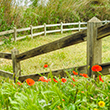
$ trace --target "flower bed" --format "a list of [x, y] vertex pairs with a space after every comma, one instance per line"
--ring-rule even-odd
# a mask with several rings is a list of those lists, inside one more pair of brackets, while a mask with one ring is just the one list
[[[105, 80], [103, 80], [103, 77], [99, 71], [103, 70], [102, 69], [99, 65], [96, 65], [92, 67], [92, 70], [96, 72], [97, 76], [98, 76], [96, 80], [93, 80], [95, 79], [89, 77], [87, 74], [83, 73], [79, 73], [75, 71], [72, 71], [73, 76], [71, 78], [71, 76], [68, 72], [67, 75], [68, 76], [67, 78], [53, 77], [51, 73], [50, 77], [46, 78], [45, 76], [41, 76], [37, 82], [36, 82], [32, 79], [28, 78], [25, 82], [21, 83], [21, 82], [12, 83], [11, 81], [6, 82], [4, 81], [1, 82], [0, 87], [0, 109], [19, 110], [110, 110], [110, 83]], [[47, 68], [48, 66], [44, 67]]]

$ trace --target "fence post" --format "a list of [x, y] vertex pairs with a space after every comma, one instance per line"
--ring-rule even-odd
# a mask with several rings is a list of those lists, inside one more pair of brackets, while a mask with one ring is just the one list
[[44, 23], [44, 34], [46, 37], [46, 23]]
[[14, 28], [14, 40], [16, 43], [17, 35], [17, 30], [15, 26]]
[[92, 72], [91, 67], [96, 64], [100, 64], [101, 63], [102, 51], [102, 41], [101, 40], [97, 40], [97, 27], [102, 25], [102, 23], [98, 18], [94, 17], [88, 21], [87, 24], [87, 70], [88, 68], [87, 72], [90, 77], [94, 75], [96, 75]]
[[31, 33], [31, 37], [33, 40], [33, 29], [32, 25], [30, 25]]
[[107, 24], [107, 20], [105, 20], [105, 24]]
[[79, 20], [79, 30], [80, 32], [81, 25]]
[[11, 52], [12, 57], [13, 71], [14, 82], [16, 82], [16, 78], [19, 76], [21, 76], [21, 71], [20, 62], [17, 62], [16, 59], [16, 55], [20, 53], [19, 52], [15, 47]]
[[63, 32], [63, 23], [61, 21], [61, 35]]

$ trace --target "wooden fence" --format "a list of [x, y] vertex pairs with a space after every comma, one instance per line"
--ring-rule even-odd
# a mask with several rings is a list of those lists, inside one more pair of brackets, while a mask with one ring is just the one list
[[[20, 61], [22, 61], [39, 55], [48, 53], [49, 52], [53, 51], [69, 46], [77, 44], [82, 42], [87, 41], [87, 65], [76, 67], [69, 68], [65, 69], [55, 70], [57, 71], [52, 71], [52, 73], [54, 76], [58, 76], [65, 77], [66, 75], [65, 70], [69, 71], [70, 69], [75, 68], [73, 69], [77, 68], [79, 72], [87, 72], [90, 77], [94, 75], [95, 74], [91, 71], [91, 67], [96, 64], [98, 64], [102, 66], [102, 71], [100, 72], [104, 75], [106, 75], [110, 74], [110, 62], [105, 63], [101, 63], [102, 46], [101, 39], [109, 35], [110, 35], [110, 23], [105, 24], [103, 25], [101, 21], [98, 18], [94, 17], [88, 21], [87, 24], [87, 29], [85, 29], [70, 35], [44, 45], [37, 47], [33, 49], [19, 54], [19, 52], [18, 50], [14, 48], [11, 52], [12, 53], [0, 53], [0, 58], [4, 58], [13, 60], [12, 61], [13, 67], [13, 73], [8, 72], [0, 70], [0, 75], [6, 77], [8, 77], [15, 80], [17, 76], [21, 82], [25, 81], [25, 79], [30, 78], [34, 79], [36, 82], [40, 76], [39, 74], [24, 75], [22, 76], [21, 74]], [[39, 73], [42, 75], [48, 76], [49, 72], [44, 72], [46, 73]]]
[[[46, 34], [50, 33], [61, 32], [61, 34], [66, 31], [78, 31], [83, 30], [88, 28], [86, 27], [85, 27], [87, 24], [87, 22], [79, 22], [81, 21], [74, 23], [62, 23], [62, 22], [58, 24], [48, 24], [44, 23], [44, 25], [36, 26], [29, 25], [31, 26], [27, 28], [17, 29], [15, 26], [13, 30], [11, 30], [0, 32], [0, 36], [6, 35], [9, 34], [13, 34], [13, 38], [11, 38], [11, 40], [17, 42], [15, 41], [20, 40], [26, 38], [27, 36], [32, 38], [39, 35], [45, 35], [46, 37]], [[30, 31], [30, 34], [29, 35], [25, 35], [23, 36], [17, 37], [17, 34], [20, 32], [24, 32], [25, 31]], [[59, 29], [57, 30], [47, 30], [48, 27], [59, 27]], [[44, 31], [36, 33], [33, 33], [34, 30], [37, 29], [35, 30], [43, 28]], [[69, 28], [67, 29], [63, 27], [65, 26], [77, 26], [76, 28], [72, 27], [74, 28]], [[104, 24], [105, 24], [109, 22], [110, 22], [110, 20], [106, 20], [101, 22]], [[1, 43], [0, 41], [0, 45], [4, 44], [4, 41], [2, 41]], [[82, 25], [86, 25], [84, 26], [82, 27]]]

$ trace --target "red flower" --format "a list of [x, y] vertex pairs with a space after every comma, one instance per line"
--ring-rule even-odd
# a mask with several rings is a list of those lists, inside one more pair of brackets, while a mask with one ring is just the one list
[[55, 79], [52, 80], [57, 83], [59, 82]]
[[98, 65], [94, 65], [93, 67], [92, 65], [92, 69], [91, 67], [92, 71], [96, 71], [97, 72], [102, 71], [102, 67]]
[[30, 86], [34, 85], [35, 83], [36, 82], [32, 79], [28, 78], [27, 80], [26, 78], [26, 83]]
[[51, 80], [51, 78], [47, 79], [48, 82], [52, 81]]
[[51, 81], [51, 79], [46, 79], [42, 76], [43, 77], [39, 77], [38, 81], [47, 82]]
[[61, 80], [64, 84], [67, 80], [65, 78], [62, 78]]
[[88, 75], [84, 73], [82, 74], [81, 72], [80, 75], [86, 78], [88, 78]]
[[48, 64], [46, 64], [45, 63], [44, 68], [47, 68], [48, 66]]
[[78, 75], [78, 73], [74, 71], [72, 71], [74, 75]]
[[23, 83], [17, 82], [18, 85], [23, 85]]
[[41, 78], [40, 76], [38, 81], [43, 81], [44, 79], [43, 75]]
[[99, 80], [102, 82], [104, 82], [101, 77], [101, 75], [99, 75]]
[[72, 76], [72, 79], [75, 83], [75, 80]]
[[63, 98], [62, 101], [65, 101]]

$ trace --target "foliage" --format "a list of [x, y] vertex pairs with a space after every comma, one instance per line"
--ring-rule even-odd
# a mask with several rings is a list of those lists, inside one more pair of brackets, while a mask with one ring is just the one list
[[49, 1], [43, 0], [31, 0], [31, 2], [30, 6], [27, 6], [28, 0], [25, 0], [24, 5], [25, 6], [20, 5], [22, 4], [22, 0], [17, 1], [15, 0], [8, 0], [8, 2], [5, 0], [0, 0], [0, 22], [1, 28], [0, 26], [0, 31], [4, 31], [6, 30], [13, 29], [14, 26], [18, 27], [16, 28], [28, 27], [31, 25], [35, 26], [37, 25], [41, 25], [45, 23], [50, 24], [58, 23], [63, 22], [76, 22], [80, 20], [81, 21], [87, 21], [94, 16], [98, 17], [100, 20], [109, 19], [110, 19], [110, 13], [109, 15], [110, 5], [110, 1], [108, 0], [82, 0], [84, 1], [80, 0], [47, 0]]
[[[29, 109], [38, 110], [98, 110], [109, 110], [110, 108], [110, 95], [109, 91], [110, 87], [110, 83], [105, 80], [103, 81], [105, 82], [98, 81], [98, 82], [93, 79], [88, 77], [89, 78], [82, 76], [84, 77], [79, 77], [79, 75], [74, 76], [74, 79], [67, 71], [67, 74], [68, 78], [62, 78], [55, 77], [56, 80], [53, 80], [53, 77], [50, 71], [50, 76], [49, 74], [48, 78], [42, 76], [38, 82], [35, 82], [31, 79], [26, 79], [31, 81], [29, 82], [32, 82], [32, 85], [28, 84], [28, 82], [27, 81], [23, 83], [20, 82], [14, 83], [13, 82], [9, 80], [6, 82], [7, 81], [2, 81], [0, 85], [0, 107], [1, 109], [18, 110], [24, 110], [22, 109], [31, 110]], [[45, 78], [45, 82], [44, 80]]]

